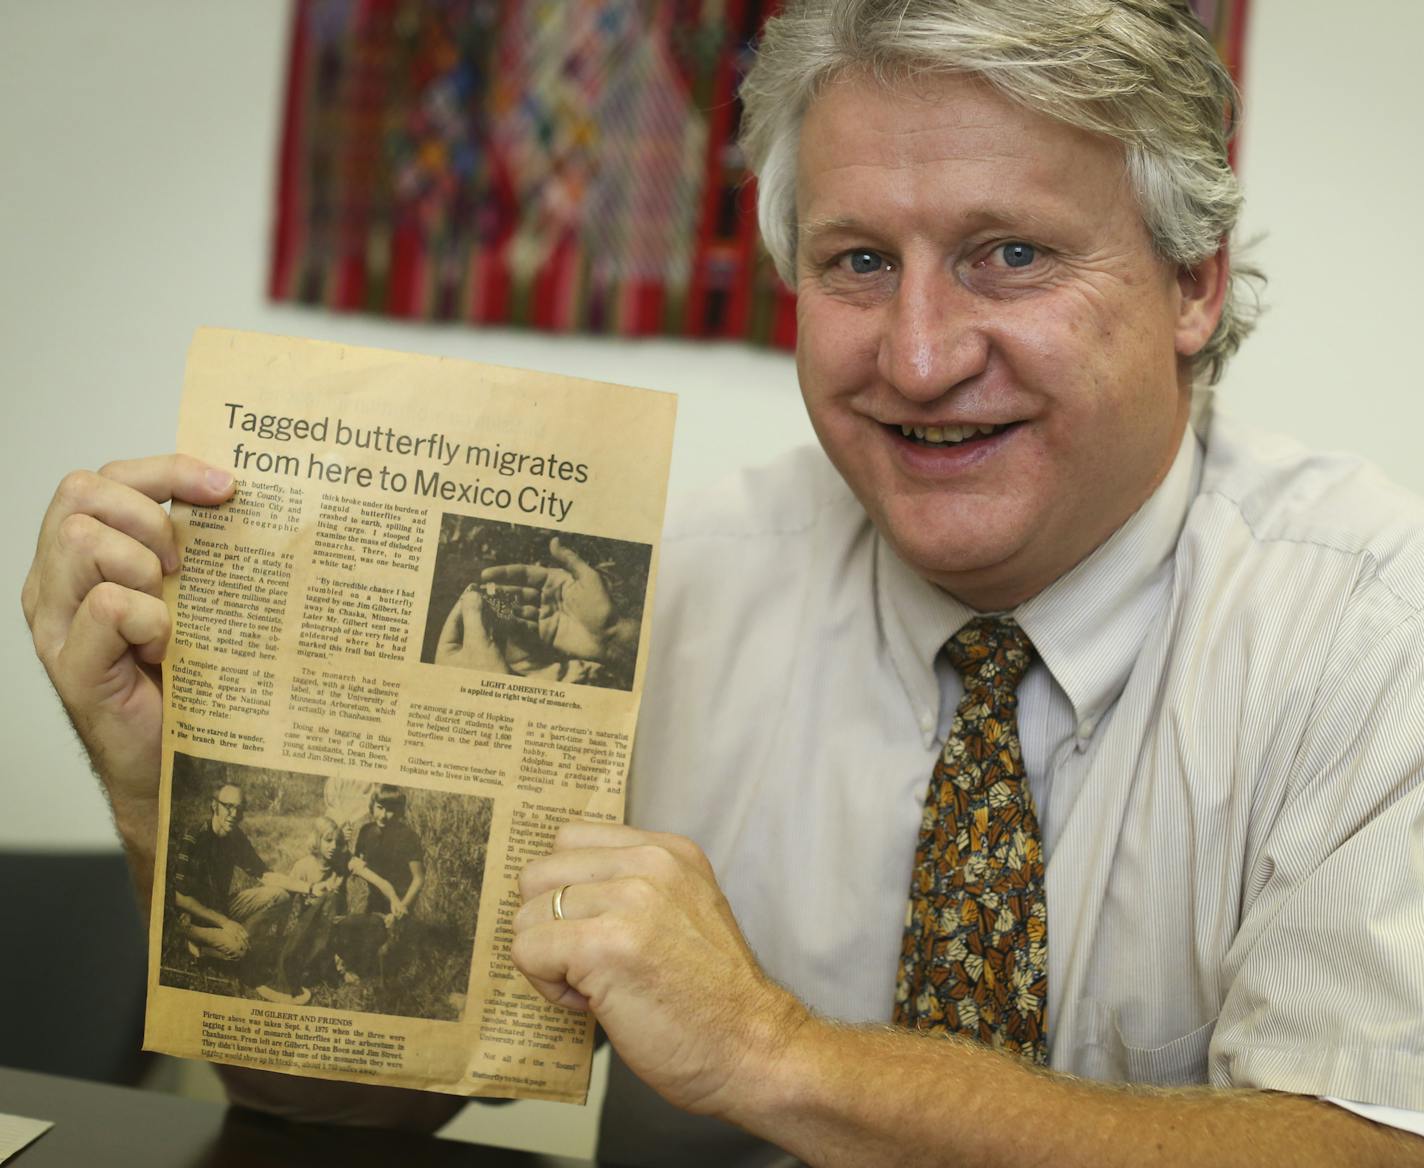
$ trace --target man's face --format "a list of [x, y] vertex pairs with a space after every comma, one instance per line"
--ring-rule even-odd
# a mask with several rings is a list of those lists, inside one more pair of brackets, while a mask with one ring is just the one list
[[395, 818], [395, 812], [389, 807], [381, 803], [377, 802], [372, 805], [372, 819], [377, 828], [383, 828]]
[[1199, 290], [1216, 283], [1217, 263], [1209, 261], [1206, 284], [1157, 259], [1128, 185], [1120, 146], [1023, 110], [970, 78], [938, 78], [890, 89], [857, 78], [836, 81], [813, 103], [804, 122], [798, 165], [798, 371], [810, 418], [829, 456], [898, 553], [920, 573], [980, 610], [1007, 609], [1036, 594], [1103, 542], [1150, 494], [1171, 465], [1189, 410], [1189, 380], [1180, 356], [1195, 352], [1210, 334], [1220, 302]]
[[215, 835], [222, 837], [228, 835], [237, 825], [243, 815], [245, 807], [244, 797], [240, 788], [228, 785], [221, 788], [214, 799], [213, 804], [212, 829]]

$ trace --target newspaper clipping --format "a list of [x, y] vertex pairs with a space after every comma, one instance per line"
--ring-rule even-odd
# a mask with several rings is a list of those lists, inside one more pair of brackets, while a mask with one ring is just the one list
[[643, 674], [675, 408], [672, 395], [457, 361], [205, 328], [189, 352], [177, 446], [235, 473], [238, 490], [220, 509], [173, 507], [184, 562], [166, 597], [175, 622], [166, 670], [161, 837], [153, 897], [146, 1048], [281, 1072], [477, 1095], [584, 1101], [593, 1046], [592, 1021], [542, 1000], [510, 964], [519, 870], [547, 850], [560, 823], [577, 816], [619, 820]]

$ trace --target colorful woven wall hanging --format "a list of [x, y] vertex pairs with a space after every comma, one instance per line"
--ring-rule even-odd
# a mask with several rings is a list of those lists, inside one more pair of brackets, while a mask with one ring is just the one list
[[518, 324], [556, 330], [742, 338], [785, 345], [794, 339], [794, 300], [780, 285], [757, 243], [753, 200], [736, 147], [736, 86], [749, 61], [748, 45], [776, 1], [736, 0], [299, 0], [296, 7], [270, 292], [279, 299], [414, 318]]
[[[750, 43], [780, 0], [296, 0], [270, 286], [272, 298], [406, 318], [523, 325], [560, 331], [743, 339], [787, 347], [795, 343], [794, 296], [778, 280], [756, 237], [753, 190], [736, 147], [736, 87], [750, 60]], [[1229, 62], [1239, 75], [1246, 0], [1193, 0]]]

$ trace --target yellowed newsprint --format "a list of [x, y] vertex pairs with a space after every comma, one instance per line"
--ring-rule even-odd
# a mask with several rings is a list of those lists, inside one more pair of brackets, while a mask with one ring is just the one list
[[594, 1038], [587, 1017], [544, 1002], [510, 964], [519, 869], [546, 851], [559, 824], [575, 815], [619, 821], [643, 676], [675, 408], [672, 395], [453, 360], [205, 328], [189, 350], [177, 446], [235, 474], [236, 495], [219, 509], [173, 507], [184, 563], [166, 594], [175, 627], [167, 661], [159, 847], [152, 914], [146, 1048], [178, 1055], [304, 1075], [476, 1095], [584, 1101]]

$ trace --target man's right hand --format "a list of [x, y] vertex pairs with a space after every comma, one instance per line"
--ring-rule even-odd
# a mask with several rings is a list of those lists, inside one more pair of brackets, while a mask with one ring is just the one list
[[[63, 479], [43, 520], [35, 556], [20, 598], [35, 647], [108, 792], [146, 904], [156, 838], [162, 707], [157, 666], [163, 657], [171, 630], [161, 595], [163, 576], [178, 569], [178, 554], [173, 529], [162, 504], [171, 500], [214, 506], [232, 495], [232, 478], [225, 472], [182, 454], [108, 464], [98, 472], [75, 471]], [[219, 1067], [234, 1102], [299, 1119], [386, 1125], [433, 1131], [464, 1105], [464, 1100], [434, 1093], [309, 1080], [233, 1067]]]
[[131, 851], [153, 852], [160, 757], [162, 705], [158, 666], [166, 651], [171, 627], [162, 596], [162, 577], [177, 570], [179, 558], [173, 526], [162, 504], [174, 499], [202, 505], [219, 504], [233, 493], [230, 474], [182, 454], [110, 463], [97, 472], [73, 471], [61, 481], [42, 523], [35, 556], [22, 590], [22, 605], [37, 651], [109, 795], [118, 827]]

